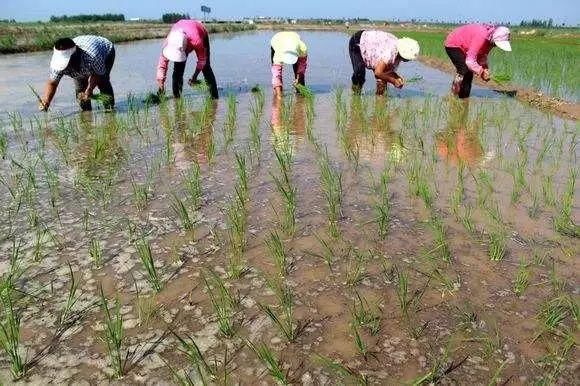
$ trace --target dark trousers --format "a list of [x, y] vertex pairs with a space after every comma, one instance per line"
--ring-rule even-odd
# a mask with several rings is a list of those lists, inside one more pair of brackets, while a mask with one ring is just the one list
[[[296, 78], [297, 76], [298, 67], [298, 63], [295, 63], [293, 66], [294, 77]], [[275, 51], [273, 47], [271, 47], [271, 63], [272, 65], [274, 61], [273, 60], [275, 53]], [[305, 85], [305, 77], [304, 75], [300, 77], [299, 82], [301, 85]]]
[[457, 74], [461, 75], [463, 79], [460, 84], [458, 95], [459, 98], [469, 98], [473, 79], [473, 72], [467, 67], [466, 62], [466, 56], [460, 48], [452, 47], [444, 47], [450, 59], [456, 68]]
[[349, 54], [351, 61], [353, 69], [353, 74], [351, 79], [353, 86], [356, 86], [362, 88], [365, 82], [366, 65], [365, 64], [361, 52], [359, 44], [363, 31], [361, 30], [352, 35], [349, 42]]
[[[107, 109], [110, 109], [114, 107], [114, 93], [112, 85], [110, 81], [110, 75], [115, 59], [115, 49], [113, 46], [105, 60], [105, 67], [106, 71], [104, 76], [99, 77], [97, 85], [101, 94], [111, 96], [110, 102], [103, 106]], [[88, 77], [74, 78], [75, 88], [75, 95], [85, 91], [88, 85]], [[81, 111], [88, 111], [92, 110], [91, 100], [79, 101]]]
[[[206, 64], [202, 70], [202, 73], [206, 82], [210, 88], [210, 94], [213, 99], [218, 99], [218, 95], [217, 82], [210, 63], [210, 51], [209, 36], [206, 35], [203, 42], [205, 50], [206, 50], [207, 58]], [[186, 61], [182, 62], [174, 62], [172, 81], [173, 96], [177, 98], [181, 96], [183, 85], [183, 78], [186, 65]]]

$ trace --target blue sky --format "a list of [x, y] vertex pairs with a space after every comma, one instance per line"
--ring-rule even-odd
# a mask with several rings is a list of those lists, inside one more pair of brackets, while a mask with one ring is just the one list
[[199, 10], [201, 3], [212, 7], [214, 17], [224, 19], [260, 16], [309, 17], [365, 17], [377, 19], [408, 19], [412, 18], [451, 21], [505, 21], [518, 22], [523, 19], [540, 18], [553, 18], [556, 22], [576, 25], [580, 24], [580, 0], [554, 0], [550, 1], [532, 0], [441, 0], [437, 1], [429, 0], [400, 1], [396, 2], [387, 0], [228, 0], [210, 0], [203, 2], [187, 0], [160, 1], [142, 0], [0, 0], [0, 19], [14, 19], [21, 21], [46, 20], [52, 15], [88, 13], [123, 13], [127, 17], [159, 18], [162, 13], [171, 11], [188, 12], [193, 17], [201, 17]]

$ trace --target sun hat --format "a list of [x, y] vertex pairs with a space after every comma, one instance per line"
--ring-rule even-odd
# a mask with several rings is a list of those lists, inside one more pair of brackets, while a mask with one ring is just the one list
[[491, 41], [499, 48], [505, 51], [512, 51], [511, 45], [509, 40], [510, 40], [510, 29], [504, 26], [498, 26], [493, 32]]
[[67, 49], [61, 50], [54, 48], [53, 53], [50, 64], [50, 68], [56, 71], [62, 71], [67, 67], [71, 57], [76, 51], [76, 46]]
[[416, 40], [406, 37], [404, 37], [397, 40], [397, 49], [399, 54], [403, 59], [408, 60], [413, 60], [417, 59], [420, 49], [418, 42]]
[[185, 52], [187, 42], [187, 38], [185, 34], [182, 30], [176, 30], [170, 32], [167, 38], [167, 43], [163, 50], [163, 55], [169, 60], [175, 62], [182, 62], [186, 61], [187, 55]]

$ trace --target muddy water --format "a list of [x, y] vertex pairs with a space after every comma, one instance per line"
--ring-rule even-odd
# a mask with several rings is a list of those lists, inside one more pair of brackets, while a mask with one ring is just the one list
[[[211, 55], [212, 65], [220, 86], [224, 90], [246, 91], [256, 84], [268, 85], [270, 81], [270, 57], [269, 42], [272, 32], [256, 32], [239, 34], [217, 34], [211, 37]], [[26, 84], [30, 84], [41, 94], [46, 80], [51, 52], [43, 52], [0, 56], [0, 112], [11, 112], [18, 111], [29, 114], [35, 111], [36, 105], [34, 96]], [[348, 54], [348, 35], [330, 32], [303, 32], [302, 36], [309, 46], [308, 82], [316, 92], [329, 92], [332, 87], [338, 85], [348, 85], [352, 71]], [[128, 94], [142, 95], [156, 89], [155, 76], [155, 68], [159, 54], [161, 41], [148, 40], [117, 44], [116, 62], [111, 75], [113, 84], [121, 110]], [[405, 76], [412, 77], [419, 74], [430, 80], [426, 82], [420, 82], [407, 89], [396, 93], [402, 96], [432, 94], [441, 95], [448, 90], [449, 76], [427, 68], [417, 63], [409, 63], [401, 66], [401, 73]], [[73, 92], [73, 81], [66, 77], [61, 83], [53, 105], [53, 112], [69, 113], [76, 110]], [[486, 90], [474, 88], [474, 96], [495, 96]], [[195, 64], [194, 55], [188, 62], [186, 74], [192, 74]], [[291, 69], [285, 69], [286, 81], [290, 81]], [[371, 87], [373, 82], [369, 81], [366, 87]], [[367, 79], [372, 79], [370, 72]], [[171, 72], [167, 79], [171, 80]]]
[[[1, 273], [14, 267], [27, 268], [16, 280], [12, 296], [17, 314], [21, 316], [21, 351], [30, 365], [23, 383], [90, 383], [147, 384], [175, 382], [170, 368], [199, 384], [199, 375], [170, 331], [193, 338], [210, 365], [217, 363], [215, 384], [241, 384], [275, 384], [263, 364], [245, 342], [265, 343], [275, 352], [290, 383], [318, 385], [353, 384], [353, 380], [323, 365], [316, 357], [321, 354], [347, 367], [354, 376], [366, 376], [371, 384], [399, 384], [419, 379], [450, 384], [487, 384], [497, 374], [498, 383], [527, 384], [551, 375], [562, 384], [574, 383], [579, 354], [560, 335], [578, 336], [576, 323], [568, 307], [561, 323], [546, 333], [538, 316], [546, 301], [559, 297], [578, 301], [579, 239], [556, 232], [553, 225], [578, 156], [576, 123], [548, 117], [509, 99], [474, 97], [467, 110], [446, 98], [447, 76], [418, 64], [400, 67], [406, 76], [422, 75], [425, 80], [380, 100], [371, 95], [353, 99], [346, 88], [341, 97], [347, 120], [337, 123], [335, 86], [348, 83], [344, 35], [305, 32], [312, 58], [308, 78], [315, 91], [313, 120], [308, 119], [309, 102], [288, 92], [283, 103], [273, 101], [266, 87], [263, 109], [258, 115], [259, 147], [251, 138], [250, 122], [259, 100], [247, 90], [253, 83], [268, 85], [268, 57], [257, 56], [270, 34], [259, 33], [214, 38], [214, 52], [245, 62], [230, 75], [225, 64], [214, 60], [219, 79], [236, 94], [235, 127], [228, 128], [228, 105], [224, 97], [214, 106], [192, 91], [185, 104], [150, 107], [123, 102], [118, 114], [90, 114], [5, 121], [9, 149], [0, 163], [0, 240]], [[258, 304], [270, 305], [281, 316], [281, 307], [268, 284], [279, 272], [265, 242], [273, 231], [279, 232], [291, 267], [281, 280], [293, 291], [293, 319], [305, 327], [294, 342], [288, 342]], [[248, 185], [246, 245], [241, 259], [248, 271], [239, 278], [227, 278], [232, 254], [227, 213], [235, 197], [237, 153], [247, 159]], [[126, 332], [121, 353], [131, 352], [122, 380], [115, 380], [103, 340], [105, 315], [97, 305], [99, 285], [110, 302], [118, 296]], [[222, 337], [202, 274], [212, 272], [223, 278], [231, 292], [241, 296], [233, 317], [236, 333], [230, 338]], [[283, 232], [284, 201], [272, 178], [281, 174], [273, 148], [292, 154], [290, 177], [297, 193], [296, 227], [293, 235]], [[341, 174], [342, 200], [338, 238], [331, 237], [320, 163], [326, 148], [331, 169]], [[363, 356], [356, 347], [352, 324], [357, 295], [378, 319], [378, 329], [357, 327], [368, 353]], [[138, 239], [149, 240], [163, 289], [154, 295], [137, 251]], [[379, 236], [376, 205], [384, 199], [376, 185], [385, 169], [388, 174], [389, 215], [386, 235]], [[189, 200], [184, 177], [196, 162], [200, 165], [203, 195], [198, 208]], [[490, 237], [499, 228], [505, 236], [506, 252], [501, 262], [489, 260]], [[68, 262], [79, 285], [77, 302], [63, 323], [58, 323], [71, 286]], [[183, 231], [177, 214], [171, 209], [174, 194], [182, 200], [196, 226]], [[149, 41], [119, 47], [133, 51], [136, 59], [156, 54], [158, 47]], [[151, 89], [150, 81], [135, 75], [138, 67], [124, 70], [136, 94]], [[529, 282], [518, 297], [513, 288], [523, 259]], [[88, 249], [97, 240], [102, 249], [102, 264], [95, 264]], [[447, 257], [434, 229], [435, 218], [440, 221], [449, 253]], [[11, 383], [9, 359], [2, 353], [2, 383]], [[514, 195], [515, 164], [523, 169], [523, 187]], [[147, 199], [139, 202], [134, 186], [146, 185]], [[570, 216], [577, 224], [580, 210], [572, 197]], [[58, 104], [62, 112], [74, 111], [71, 101]], [[408, 277], [407, 296], [397, 278]], [[453, 204], [453, 194], [463, 185], [458, 205]], [[23, 102], [13, 109], [28, 112]], [[470, 217], [474, 229], [464, 226]], [[330, 265], [320, 256], [330, 255]], [[317, 54], [328, 66], [314, 59]]]

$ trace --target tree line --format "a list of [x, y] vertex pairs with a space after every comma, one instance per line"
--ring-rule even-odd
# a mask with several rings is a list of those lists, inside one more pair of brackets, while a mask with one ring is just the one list
[[55, 16], [51, 16], [50, 19], [51, 22], [86, 22], [109, 21], [125, 21], [125, 16], [122, 14], [112, 14], [108, 13], [106, 14], [85, 14], [75, 15], [67, 16], [69, 15]]

